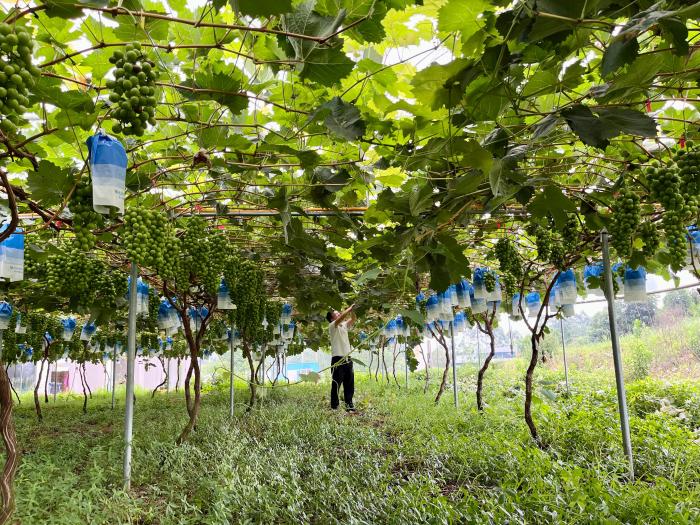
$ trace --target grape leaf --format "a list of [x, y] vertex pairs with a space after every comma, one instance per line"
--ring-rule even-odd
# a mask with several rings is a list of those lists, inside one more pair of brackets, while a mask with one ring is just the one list
[[268, 17], [274, 15], [280, 15], [292, 11], [292, 0], [230, 0], [231, 7], [235, 12], [254, 17]]

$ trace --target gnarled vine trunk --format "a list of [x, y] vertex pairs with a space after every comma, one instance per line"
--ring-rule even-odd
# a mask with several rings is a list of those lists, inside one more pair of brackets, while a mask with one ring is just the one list
[[87, 389], [86, 387], [87, 383], [85, 376], [85, 370], [84, 365], [78, 368], [81, 380], [83, 395], [84, 399], [83, 404], [83, 413], [87, 415], [87, 404], [88, 400]]
[[5, 371], [8, 376], [8, 381], [11, 389], [15, 396], [17, 400], [18, 405], [21, 405], [21, 400], [10, 379], [9, 378], [9, 371], [8, 373], [9, 368], [9, 364], [5, 367]]
[[478, 373], [476, 394], [477, 408], [479, 411], [483, 411], [483, 378], [495, 354], [496, 347], [495, 342], [495, 337], [493, 329], [493, 322], [495, 315], [495, 309], [490, 318], [487, 312], [484, 323], [484, 327], [483, 330], [477, 321], [477, 328], [487, 335], [489, 339], [490, 350]]
[[12, 396], [8, 374], [4, 366], [0, 366], [0, 428], [5, 450], [5, 462], [0, 479], [0, 495], [2, 499], [2, 509], [0, 509], [0, 525], [7, 523], [15, 508], [14, 485], [14, 478], [18, 464], [20, 455], [18, 449], [12, 414]]
[[162, 382], [156, 386], [152, 392], [152, 397], [151, 395], [152, 400], [154, 398], [157, 391], [168, 382], [169, 377], [168, 376], [168, 371], [166, 368], [165, 362], [162, 356], [158, 356], [158, 358], [161, 364], [164, 374], [164, 378]]
[[531, 411], [534, 371], [537, 365], [539, 346], [539, 338], [536, 333], [533, 333], [531, 337], [531, 356], [529, 365], [526, 372], [525, 383], [525, 395], [524, 414], [526, 423], [530, 431], [532, 437], [539, 446], [542, 446], [531, 412]]
[[51, 372], [51, 362], [47, 360], [47, 371], [46, 376], [44, 382], [44, 401], [47, 405], [49, 402], [48, 389], [48, 385]]
[[86, 389], [87, 389], [89, 396], [90, 399], [92, 399], [92, 393], [91, 389], [87, 380], [86, 365], [87, 364], [83, 363], [82, 366], [84, 380]]
[[440, 385], [434, 403], [438, 404], [446, 388], [448, 378], [449, 374], [450, 363], [451, 363], [449, 350], [443, 334], [440, 331], [440, 338], [435, 337], [435, 335], [431, 328], [431, 332], [438, 342], [444, 349], [445, 353], [445, 364]]
[[191, 418], [193, 413], [193, 403], [190, 385], [190, 383], [194, 368], [194, 362], [196, 359], [191, 358], [190, 362], [185, 378], [184, 383], [184, 387], [186, 406], [189, 418]]
[[181, 359], [179, 356], [177, 359], [177, 369], [176, 380], [175, 391], [179, 393], [180, 373], [181, 363]]
[[39, 389], [41, 384], [44, 367], [46, 359], [42, 358], [39, 372], [39, 376], [36, 383], [34, 390], [34, 399], [35, 409], [39, 422], [43, 422], [43, 416], [40, 403], [39, 396]]
[[[213, 309], [212, 305], [209, 305], [207, 316], [202, 320], [200, 325], [197, 330], [193, 333], [185, 305], [181, 311], [183, 322], [185, 335], [190, 353], [190, 363], [185, 384], [185, 393], [187, 409], [189, 418], [187, 423], [176, 440], [178, 445], [184, 442], [188, 437], [191, 432], [197, 428], [197, 421], [201, 405], [201, 370], [198, 361], [202, 338], [204, 334]], [[194, 398], [192, 398], [190, 390], [190, 380], [194, 376]]]
[[255, 365], [252, 356], [252, 354], [249, 348], [246, 348], [244, 353], [248, 363], [250, 371], [249, 383], [250, 397], [248, 402], [248, 406], [247, 411], [251, 411], [255, 404], [257, 392], [256, 371]]

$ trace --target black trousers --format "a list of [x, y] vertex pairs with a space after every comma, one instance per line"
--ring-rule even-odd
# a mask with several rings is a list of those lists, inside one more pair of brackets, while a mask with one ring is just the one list
[[333, 356], [331, 362], [332, 379], [331, 396], [331, 408], [336, 409], [339, 405], [339, 389], [341, 385], [343, 386], [345, 406], [349, 408], [353, 406], [354, 384], [354, 376], [353, 363], [349, 357]]

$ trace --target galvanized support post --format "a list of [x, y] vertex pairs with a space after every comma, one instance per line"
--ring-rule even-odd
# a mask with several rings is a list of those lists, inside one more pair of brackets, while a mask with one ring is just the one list
[[456, 408], [458, 405], [458, 398], [457, 381], [456, 364], [455, 353], [454, 338], [453, 323], [451, 320], [449, 324], [450, 331], [452, 364], [453, 380], [453, 392], [454, 404]]
[[233, 343], [234, 333], [234, 326], [231, 322], [230, 329], [229, 339], [230, 361], [230, 417], [234, 416], [234, 355], [234, 347]]
[[404, 346], [405, 368], [405, 387], [407, 391], [408, 389], [409, 374], [408, 353], [407, 355], [408, 349], [408, 343], [404, 341]]
[[123, 485], [125, 490], [130, 490], [133, 423], [134, 399], [134, 376], [136, 345], [136, 321], [137, 299], [137, 290], [138, 268], [136, 264], [131, 262], [129, 297], [128, 330], [127, 349], [127, 365], [124, 436], [125, 446], [123, 470]]
[[513, 343], [512, 332], [512, 328], [510, 316], [508, 319], [509, 333], [510, 347], [511, 357], [515, 356]]
[[58, 387], [57, 389], [58, 368], [58, 357], [55, 362], [54, 371], [53, 390], [54, 388], [53, 395], [53, 399], [55, 405], [57, 397], [57, 393]]
[[113, 348], [113, 354], [112, 358], [113, 362], [112, 371], [112, 381], [111, 404], [111, 408], [114, 409], [115, 407], [115, 397], [116, 387], [117, 381], [116, 383], [117, 367], [117, 346], [116, 341]]
[[623, 446], [624, 452], [628, 459], [629, 477], [631, 481], [634, 481], [634, 463], [631, 442], [629, 420], [619, 340], [616, 323], [616, 319], [614, 305], [615, 295], [613, 285], [613, 280], [609, 250], [609, 237], [608, 232], [604, 229], [601, 233], [601, 239], [604, 269], [605, 279], [605, 293], [607, 301], [610, 332], [611, 337], [619, 412]]
[[563, 318], [560, 318], [560, 327], [562, 347], [565, 378], [566, 390], [568, 396], [569, 393], [569, 387], [568, 366], [566, 352], [565, 337], [564, 335]]

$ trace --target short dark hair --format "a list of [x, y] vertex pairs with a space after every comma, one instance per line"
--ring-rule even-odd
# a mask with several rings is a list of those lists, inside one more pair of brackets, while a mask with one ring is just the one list
[[326, 315], [326, 318], [329, 323], [331, 323], [332, 322], [333, 312], [334, 314], [333, 310], [329, 310]]

